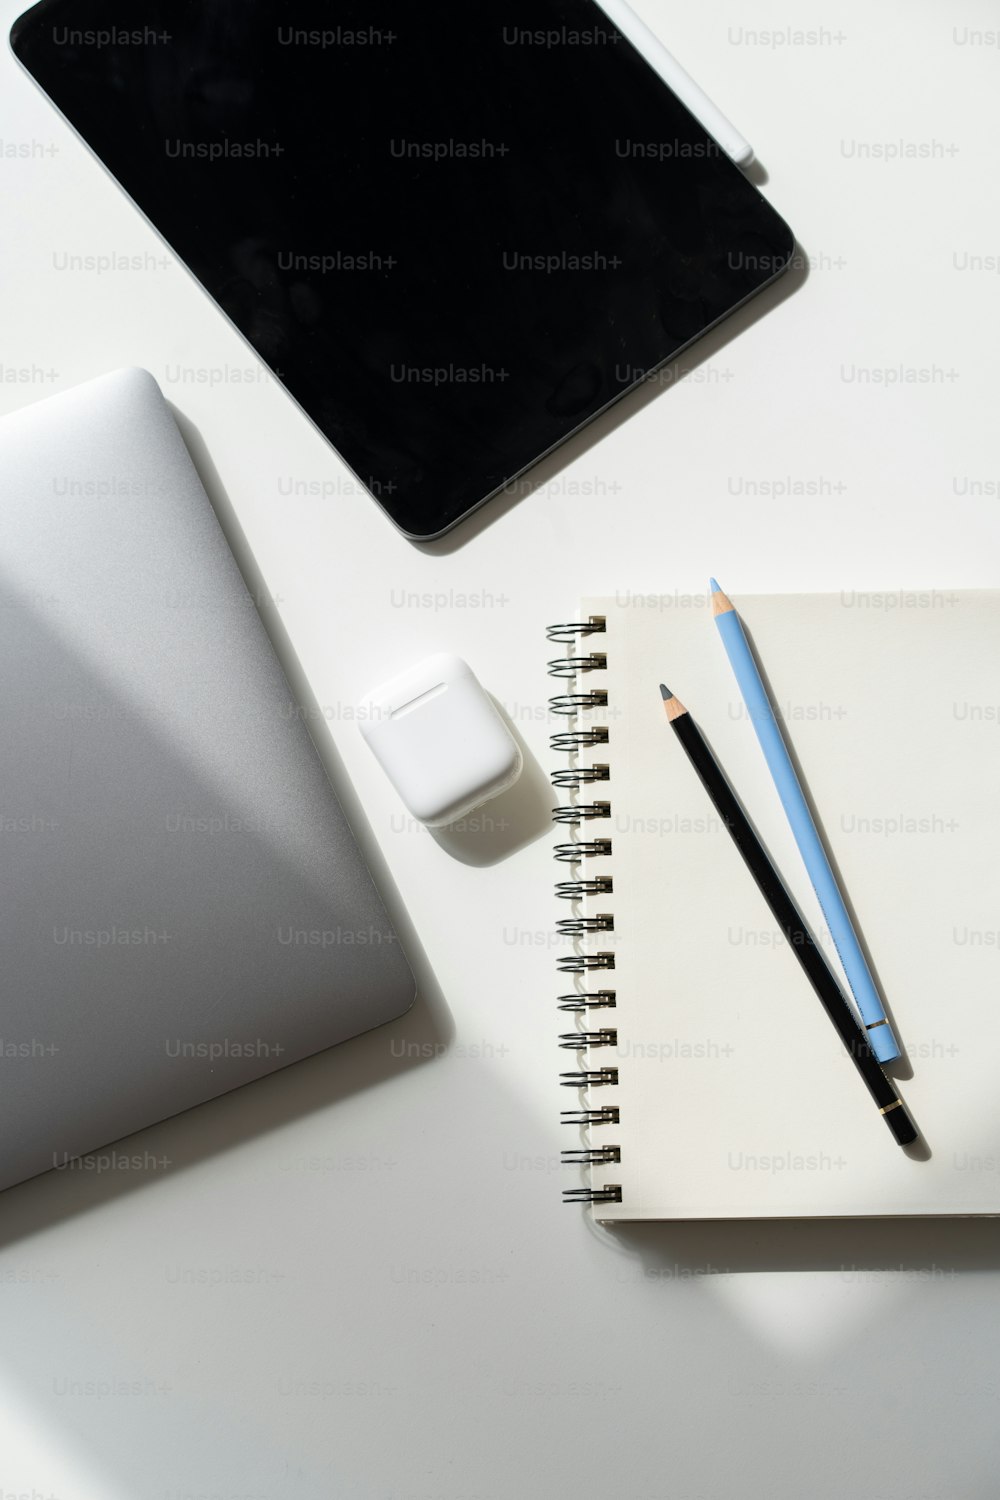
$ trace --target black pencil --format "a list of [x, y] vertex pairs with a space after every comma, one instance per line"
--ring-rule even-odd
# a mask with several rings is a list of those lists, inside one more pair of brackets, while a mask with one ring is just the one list
[[669, 689], [659, 685], [667, 718], [817, 995], [857, 1067], [895, 1139], [902, 1146], [915, 1140], [918, 1134], [896, 1090], [879, 1065], [831, 969], [811, 937], [803, 919], [750, 824], [734, 792], [691, 716]]

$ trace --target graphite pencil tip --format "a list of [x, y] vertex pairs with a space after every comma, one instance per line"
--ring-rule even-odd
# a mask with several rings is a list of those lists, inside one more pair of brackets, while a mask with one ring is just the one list
[[687, 710], [673, 692], [661, 682], [660, 687], [661, 696], [664, 701], [664, 707], [667, 720], [671, 722], [686, 714]]

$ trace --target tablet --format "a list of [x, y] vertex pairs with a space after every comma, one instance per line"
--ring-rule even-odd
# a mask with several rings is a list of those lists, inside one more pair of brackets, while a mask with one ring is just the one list
[[790, 229], [593, 0], [460, 4], [443, 0], [328, 0], [289, 6], [281, 0], [42, 0], [15, 23], [11, 42], [18, 58], [397, 525], [412, 538], [436, 537], [491, 497], [779, 274], [793, 251]]

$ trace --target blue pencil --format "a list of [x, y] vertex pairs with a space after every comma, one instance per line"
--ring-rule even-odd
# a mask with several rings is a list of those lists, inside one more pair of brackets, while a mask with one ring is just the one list
[[885, 1014], [881, 999], [863, 953], [821, 839], [818, 832], [754, 658], [734, 607], [713, 577], [711, 584], [715, 621], [769, 769], [860, 1012], [872, 1051], [880, 1062], [892, 1061], [901, 1054]]

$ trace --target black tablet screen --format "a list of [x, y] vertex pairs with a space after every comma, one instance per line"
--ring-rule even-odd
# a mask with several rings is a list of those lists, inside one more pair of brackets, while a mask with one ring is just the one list
[[504, 485], [778, 273], [793, 245], [786, 225], [591, 0], [453, 3], [442, 0], [331, 0], [293, 5], [266, 0], [43, 0], [16, 23], [12, 43], [19, 58], [395, 521], [414, 537], [437, 534]]

